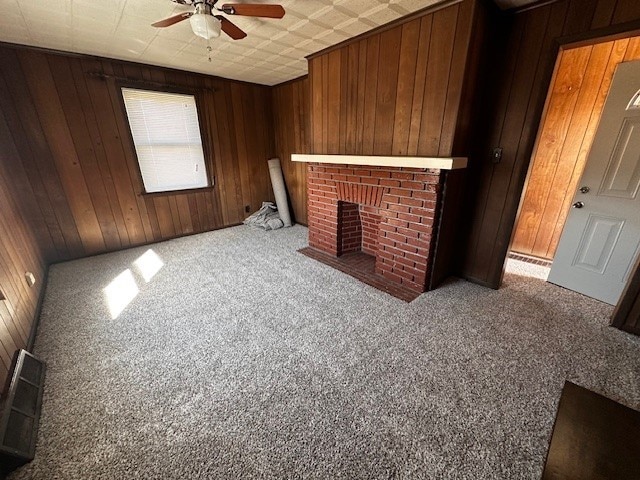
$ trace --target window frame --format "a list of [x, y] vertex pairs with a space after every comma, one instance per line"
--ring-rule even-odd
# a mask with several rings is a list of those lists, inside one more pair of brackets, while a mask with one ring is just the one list
[[[119, 80], [115, 82], [122, 114], [127, 127], [129, 142], [135, 163], [137, 175], [141, 190], [138, 195], [147, 196], [158, 196], [177, 195], [210, 191], [215, 188], [214, 162], [210, 152], [214, 151], [210, 146], [210, 137], [207, 131], [203, 129], [204, 121], [203, 109], [202, 108], [203, 103], [200, 90], [185, 87], [169, 85], [163, 86], [155, 84], [150, 84], [143, 81], [128, 81]], [[207, 184], [206, 186], [186, 189], [168, 190], [147, 193], [133, 135], [124, 99], [123, 88], [128, 88], [160, 93], [187, 95], [192, 96], [195, 102], [200, 136], [203, 152], [204, 162]]]

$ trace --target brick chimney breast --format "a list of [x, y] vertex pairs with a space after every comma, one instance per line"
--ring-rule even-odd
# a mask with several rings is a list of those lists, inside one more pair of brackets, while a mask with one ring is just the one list
[[432, 240], [435, 234], [435, 220], [441, 198], [441, 171], [436, 169], [378, 166], [344, 165], [308, 163], [308, 211], [309, 245], [335, 257], [358, 250], [375, 257], [375, 272], [390, 281], [414, 292], [421, 293], [427, 289], [432, 252]]

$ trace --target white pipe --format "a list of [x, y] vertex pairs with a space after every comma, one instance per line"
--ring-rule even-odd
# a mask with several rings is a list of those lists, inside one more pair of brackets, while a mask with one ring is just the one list
[[292, 226], [291, 216], [289, 211], [285, 185], [279, 158], [274, 158], [269, 160], [268, 159], [269, 171], [277, 207], [280, 218], [283, 222], [285, 227], [289, 227]]

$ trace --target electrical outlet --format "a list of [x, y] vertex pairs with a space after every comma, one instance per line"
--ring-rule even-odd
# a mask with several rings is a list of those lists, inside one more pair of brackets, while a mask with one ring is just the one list
[[26, 280], [29, 287], [33, 287], [35, 285], [36, 281], [35, 276], [30, 272], [26, 272], [25, 275]]
[[498, 147], [493, 149], [492, 156], [492, 163], [496, 164], [500, 162], [502, 158], [502, 153], [503, 149], [500, 147]]

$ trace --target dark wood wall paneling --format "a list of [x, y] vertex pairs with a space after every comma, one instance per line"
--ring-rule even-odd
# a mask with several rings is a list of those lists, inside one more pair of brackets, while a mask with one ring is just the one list
[[640, 59], [640, 36], [562, 50], [559, 54], [539, 132], [511, 245], [512, 251], [549, 259], [554, 257], [564, 224], [587, 159], [616, 67], [620, 62]]
[[309, 58], [309, 74], [311, 93], [311, 145], [313, 153], [327, 154], [448, 156], [452, 154], [454, 139], [459, 113], [472, 25], [476, 2], [467, 0], [420, 16], [378, 33]]
[[[521, 195], [533, 149], [537, 132], [560, 43], [609, 34], [615, 31], [639, 29], [640, 2], [632, 0], [561, 0], [556, 2], [505, 16], [499, 21], [500, 25], [494, 29], [492, 68], [488, 72], [492, 89], [481, 93], [488, 99], [484, 107], [485, 115], [477, 127], [481, 129], [485, 126], [479, 158], [473, 158], [471, 176], [476, 179], [475, 188], [470, 188], [467, 203], [472, 207], [467, 222], [469, 226], [466, 256], [460, 269], [464, 277], [496, 289], [500, 285], [505, 257], [508, 249]], [[502, 162], [493, 164], [490, 153], [494, 147], [503, 147]]]
[[[273, 200], [266, 160], [274, 154], [270, 89], [266, 87], [166, 69], [111, 60], [66, 55], [2, 46], [0, 50], [0, 105], [16, 149], [12, 177], [22, 187], [18, 200], [26, 205], [27, 216], [37, 219], [36, 237], [46, 254], [47, 261], [53, 262], [111, 251], [236, 224], [246, 216], [245, 207], [256, 210], [264, 200]], [[112, 78], [102, 79], [91, 72], [149, 82], [179, 85], [195, 92], [199, 102], [207, 166], [215, 180], [214, 189], [192, 192], [143, 195], [143, 188], [117, 82]]]
[[276, 156], [280, 158], [286, 185], [293, 211], [295, 221], [307, 225], [307, 188], [306, 184], [307, 172], [307, 164], [291, 161], [291, 153], [309, 153], [311, 137], [310, 130], [310, 102], [309, 79], [305, 77], [273, 87], [272, 92]]
[[[24, 208], [17, 200], [17, 193], [24, 186], [15, 181], [14, 168], [20, 168], [16, 145], [11, 136], [5, 115], [0, 111], [0, 188], [0, 386], [4, 384], [14, 351], [20, 348], [26, 348], [38, 309], [39, 298], [44, 287], [47, 265], [45, 253], [36, 240], [37, 234], [26, 220]], [[37, 282], [32, 288], [28, 286], [25, 276], [26, 272], [32, 272]]]

